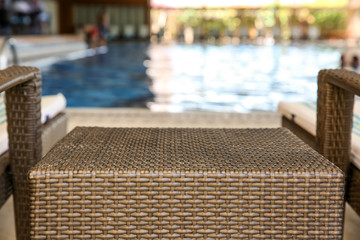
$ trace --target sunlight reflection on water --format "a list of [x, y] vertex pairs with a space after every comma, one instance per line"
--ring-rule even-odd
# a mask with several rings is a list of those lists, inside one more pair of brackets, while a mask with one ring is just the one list
[[144, 64], [148, 68], [147, 73], [153, 81], [152, 90], [155, 96], [155, 101], [149, 106], [155, 110], [179, 111], [188, 110], [227, 111], [247, 112], [252, 111], [275, 111], [279, 101], [315, 101], [317, 88], [317, 74], [319, 70], [326, 68], [338, 68], [341, 50], [320, 45], [296, 45], [284, 46], [280, 45], [266, 46], [242, 45], [237, 46], [231, 45], [224, 46], [194, 45], [182, 45], [178, 44], [169, 46], [159, 45], [151, 45], [148, 51], [150, 58]]
[[41, 69], [43, 74], [43, 95], [64, 93], [69, 107], [147, 107], [155, 111], [190, 111], [195, 110], [229, 112], [270, 111], [275, 111], [279, 101], [315, 101], [317, 88], [317, 74], [319, 70], [326, 68], [338, 68], [341, 49], [318, 44], [301, 44], [264, 46], [248, 45], [228, 45], [220, 46], [196, 44], [192, 45], [178, 44], [169, 45], [151, 44], [143, 42], [122, 42], [109, 45], [108, 53], [83, 58], [59, 61]]

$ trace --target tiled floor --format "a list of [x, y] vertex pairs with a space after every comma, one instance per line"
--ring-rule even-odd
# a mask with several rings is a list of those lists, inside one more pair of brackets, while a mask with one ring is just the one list
[[[77, 126], [92, 126], [115, 127], [213, 127], [240, 128], [269, 127], [280, 127], [280, 116], [275, 113], [267, 112], [263, 112], [249, 114], [227, 113], [201, 112], [171, 113], [155, 113], [147, 110], [131, 109], [68, 109], [67, 113], [69, 117], [68, 128], [70, 130]], [[12, 199], [10, 199], [3, 207], [0, 211], [0, 240], [15, 240], [13, 210]], [[346, 206], [345, 219], [344, 240], [356, 240], [360, 239], [360, 217], [348, 206]]]
[[154, 112], [144, 109], [128, 109], [106, 108], [100, 108], [96, 109], [90, 108], [86, 108], [82, 109], [78, 108], [71, 108], [67, 110], [69, 118], [68, 126], [69, 130], [77, 126], [91, 126], [114, 127], [201, 127], [224, 128], [232, 128], [279, 127], [280, 125], [280, 117], [277, 113], [271, 112], [257, 112], [249, 114], [233, 113], [203, 112], [199, 111], [193, 112], [176, 113], [162, 112]]

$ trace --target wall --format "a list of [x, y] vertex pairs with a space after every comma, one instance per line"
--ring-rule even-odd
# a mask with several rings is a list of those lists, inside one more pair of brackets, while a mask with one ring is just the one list
[[74, 27], [78, 33], [84, 24], [89, 24], [96, 25], [96, 19], [98, 14], [103, 11], [106, 11], [109, 16], [109, 24], [111, 35], [114, 37], [138, 37], [143, 36], [145, 29], [147, 29], [146, 22], [146, 9], [141, 6], [118, 6], [114, 5], [88, 4], [74, 4]]
[[150, 25], [150, 0], [56, 0], [58, 4], [59, 22], [59, 33], [74, 33], [79, 29], [81, 25], [95, 23], [97, 13], [100, 11], [105, 9], [110, 15], [110, 22], [113, 31], [117, 30], [120, 34], [129, 33], [129, 29], [134, 31], [136, 36], [140, 29], [149, 31]]
[[51, 20], [50, 21], [50, 25], [46, 33], [44, 34], [58, 34], [59, 30], [58, 28], [59, 24], [58, 11], [58, 5], [56, 0], [43, 0], [43, 2], [46, 6], [47, 11], [50, 16]]

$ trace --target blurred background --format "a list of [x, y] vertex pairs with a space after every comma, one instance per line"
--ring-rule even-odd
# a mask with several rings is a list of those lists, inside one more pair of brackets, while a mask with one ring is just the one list
[[[320, 69], [341, 68], [359, 72], [360, 42], [360, 0], [0, 0], [0, 70], [15, 64], [39, 67], [42, 75], [42, 117], [52, 132], [48, 136], [59, 135], [61, 128], [72, 129], [77, 126], [126, 127], [227, 127], [232, 128], [281, 127], [281, 114], [299, 123], [302, 119], [305, 126], [299, 125], [311, 133], [308, 124], [315, 133], [317, 86], [317, 76]], [[10, 200], [0, 213], [0, 239], [15, 240], [14, 222]], [[360, 217], [346, 209], [345, 240], [359, 239]], [[7, 140], [4, 100], [0, 94], [0, 148]], [[285, 114], [277, 112], [280, 101], [287, 108]], [[360, 126], [359, 119], [354, 118], [354, 126]], [[283, 102], [304, 102], [293, 105]]]
[[[316, 101], [317, 75], [319, 69], [344, 67], [358, 72], [359, 39], [360, 35], [360, 0], [354, 0], [131, 0], [0, 0], [0, 35], [13, 37], [36, 36], [40, 39], [44, 36], [78, 36], [86, 45], [86, 54], [68, 56], [69, 51], [53, 54], [59, 58], [41, 62], [40, 67], [43, 73], [44, 95], [60, 93], [65, 95], [69, 107], [133, 107], [148, 108], [154, 111], [165, 111], [176, 112], [197, 110], [206, 111], [231, 112], [275, 111], [280, 101]], [[40, 45], [18, 44], [18, 52], [25, 52], [27, 47], [37, 51], [54, 40], [33, 40]], [[54, 45], [48, 48], [58, 48]]]

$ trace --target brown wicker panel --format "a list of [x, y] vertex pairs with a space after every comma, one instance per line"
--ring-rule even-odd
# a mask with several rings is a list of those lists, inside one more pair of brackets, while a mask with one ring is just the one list
[[324, 70], [319, 72], [318, 81], [318, 92], [317, 115], [317, 147], [318, 151], [331, 161], [341, 168], [345, 172], [347, 172], [350, 164], [349, 158], [350, 154], [351, 134], [353, 113], [354, 95], [343, 89], [329, 83], [333, 81], [333, 78], [338, 77], [333, 70]]
[[[43, 145], [42, 151], [42, 155], [45, 155], [56, 142], [66, 135], [67, 121], [67, 117], [65, 113], [59, 113], [56, 117], [47, 122], [47, 123], [42, 125], [42, 141]], [[0, 208], [5, 203], [12, 193], [13, 191], [11, 176], [10, 171], [10, 163], [8, 151], [2, 155], [0, 157]]]
[[356, 177], [357, 170], [349, 161], [351, 142], [351, 136], [353, 112], [354, 94], [360, 95], [360, 75], [356, 73], [344, 70], [323, 70], [319, 72], [318, 83], [317, 137], [317, 148], [319, 152], [342, 169], [346, 174], [347, 183], [346, 192], [346, 199], [360, 215], [360, 194], [355, 192], [360, 188], [359, 182]]
[[14, 203], [17, 235], [17, 239], [29, 239], [29, 190], [27, 177], [30, 167], [34, 165], [41, 157], [41, 124], [40, 120], [41, 82], [41, 75], [38, 69], [30, 67], [11, 67], [3, 71], [0, 71], [0, 90], [6, 90], [6, 102], [9, 142], [9, 152], [14, 191]]
[[308, 146], [286, 129], [191, 129], [121, 128], [117, 129], [105, 128], [77, 128], [57, 144], [30, 173], [31, 211], [31, 239], [38, 239], [230, 239], [341, 239], [342, 233], [344, 181], [342, 171]]
[[303, 141], [311, 147], [316, 150], [316, 140], [315, 136], [304, 130], [301, 126], [297, 125], [294, 121], [289, 119], [284, 116], [282, 116], [282, 120], [281, 125], [282, 127], [286, 127], [288, 129]]
[[359, 214], [360, 214], [360, 171], [357, 167], [352, 164], [351, 165], [349, 173], [349, 180], [346, 193], [346, 198], [348, 202], [355, 211]]
[[[345, 198], [347, 201], [356, 212], [360, 215], [360, 171], [355, 165], [351, 164], [350, 165], [349, 173], [348, 178], [348, 186], [346, 190], [346, 194]], [[282, 126], [288, 128], [289, 130], [308, 144], [313, 148], [315, 148], [315, 138], [313, 135], [313, 141], [311, 138], [303, 137], [306, 136], [311, 135], [305, 130], [294, 122], [290, 120], [283, 117]]]

